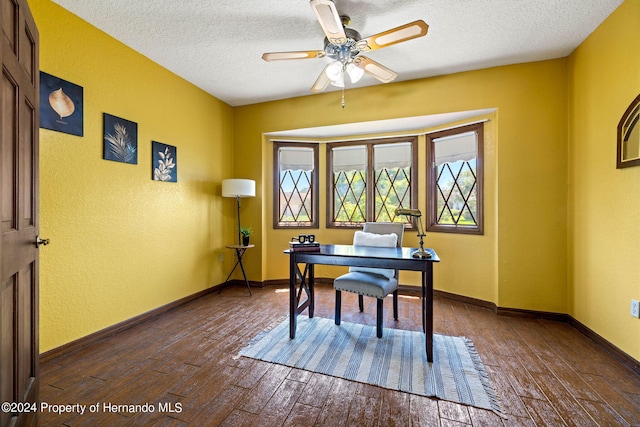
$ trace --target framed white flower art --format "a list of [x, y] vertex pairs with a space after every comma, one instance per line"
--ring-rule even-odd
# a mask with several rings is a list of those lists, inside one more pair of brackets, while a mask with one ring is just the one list
[[172, 182], [177, 182], [177, 148], [160, 142], [152, 141], [152, 179], [157, 181]]

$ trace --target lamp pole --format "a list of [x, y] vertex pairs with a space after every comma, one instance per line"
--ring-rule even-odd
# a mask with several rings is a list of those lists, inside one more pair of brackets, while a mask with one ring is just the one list
[[238, 245], [242, 245], [241, 231], [240, 212], [241, 204], [239, 195], [236, 196], [237, 200], [237, 211], [238, 231]]
[[255, 197], [255, 181], [247, 179], [228, 179], [222, 181], [222, 197], [235, 197], [237, 205], [237, 222], [238, 246], [242, 246], [241, 223], [240, 213], [241, 207], [240, 197]]

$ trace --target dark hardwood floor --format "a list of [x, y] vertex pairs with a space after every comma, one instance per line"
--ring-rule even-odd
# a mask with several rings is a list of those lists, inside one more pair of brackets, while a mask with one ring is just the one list
[[[640, 377], [619, 363], [595, 343], [567, 323], [536, 319], [495, 315], [491, 310], [445, 298], [435, 298], [435, 331], [442, 334], [463, 335], [473, 340], [501, 400], [507, 419], [488, 411], [385, 389], [236, 356], [254, 335], [284, 318], [288, 311], [288, 290], [273, 286], [255, 290], [252, 298], [244, 287], [229, 287], [220, 294], [208, 295], [74, 353], [61, 356], [41, 366], [41, 401], [53, 405], [87, 405], [84, 414], [78, 414], [78, 407], [54, 408], [39, 413], [39, 426], [351, 426], [549, 426], [640, 425]], [[389, 302], [385, 308], [385, 327], [421, 330], [419, 298], [400, 297], [398, 322], [392, 320]], [[358, 313], [356, 296], [343, 293], [343, 321], [375, 323], [375, 301], [365, 298], [365, 314]], [[317, 286], [316, 316], [333, 318], [334, 296], [331, 286]], [[71, 411], [56, 415], [53, 409]], [[145, 405], [131, 408], [114, 405]]]

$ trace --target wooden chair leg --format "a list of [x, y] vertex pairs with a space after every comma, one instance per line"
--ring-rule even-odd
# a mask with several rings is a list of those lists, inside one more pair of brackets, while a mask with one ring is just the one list
[[341, 321], [341, 291], [337, 290], [335, 292], [335, 315], [334, 320], [336, 325], [340, 325]]
[[364, 309], [363, 295], [358, 295], [359, 309], [361, 313], [362, 311], [363, 313]]
[[393, 310], [394, 320], [398, 321], [398, 290], [396, 289], [393, 293]]
[[378, 338], [382, 338], [383, 332], [383, 299], [377, 298], [376, 297], [377, 303], [377, 336]]

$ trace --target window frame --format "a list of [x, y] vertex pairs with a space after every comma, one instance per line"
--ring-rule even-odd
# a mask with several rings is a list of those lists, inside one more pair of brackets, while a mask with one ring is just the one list
[[[274, 166], [273, 171], [273, 229], [319, 229], [319, 144], [315, 143], [308, 143], [273, 141], [273, 162]], [[289, 225], [281, 222], [279, 217], [280, 209], [280, 148], [287, 147], [312, 148], [313, 152], [313, 170], [311, 174], [311, 210], [312, 220], [310, 224], [302, 224], [297, 223]]]
[[[375, 211], [375, 190], [374, 185], [368, 185], [367, 183], [373, 183], [375, 174], [373, 168], [373, 154], [375, 145], [384, 145], [396, 143], [403, 143], [410, 142], [412, 151], [411, 155], [410, 192], [411, 204], [410, 208], [415, 209], [418, 205], [418, 136], [407, 136], [405, 137], [399, 137], [357, 140], [327, 143], [326, 146], [326, 185], [327, 191], [326, 228], [341, 229], [358, 229], [363, 227], [364, 223], [360, 224], [344, 224], [333, 222], [335, 205], [334, 197], [335, 193], [333, 171], [333, 154], [332, 150], [334, 147], [357, 146], [365, 146], [367, 151], [366, 191], [365, 222], [373, 222], [373, 218]], [[413, 217], [409, 222], [404, 222], [406, 230], [415, 228], [415, 221]]]
[[[426, 134], [426, 147], [427, 151], [426, 160], [427, 216], [426, 214], [426, 232], [439, 232], [461, 234], [484, 235], [484, 122], [479, 122]], [[437, 222], [437, 168], [435, 165], [435, 159], [434, 140], [441, 138], [470, 132], [476, 132], [477, 136], [476, 183], [476, 199], [477, 217], [475, 226], [439, 224]]]

